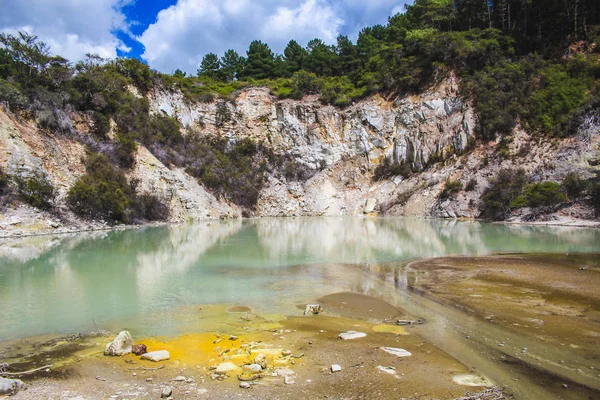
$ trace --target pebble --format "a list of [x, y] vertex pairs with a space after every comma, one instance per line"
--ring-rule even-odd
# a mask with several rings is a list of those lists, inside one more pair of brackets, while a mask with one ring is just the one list
[[291, 376], [286, 375], [285, 377], [284, 375], [284, 384], [288, 385], [292, 384], [296, 383], [295, 382]]
[[141, 356], [141, 360], [142, 359], [148, 360], [156, 362], [167, 360], [171, 359], [170, 358], [170, 354], [168, 351], [164, 350], [158, 350], [160, 351], [155, 351], [146, 353]]
[[148, 378], [147, 377], [146, 382], [152, 382], [153, 380], [153, 378]]
[[257, 373], [262, 371], [262, 366], [258, 364], [249, 364], [243, 366], [243, 369], [248, 370], [253, 373]]
[[249, 389], [251, 386], [252, 385], [248, 382], [240, 382], [239, 386], [240, 388]]
[[406, 350], [399, 348], [385, 347], [381, 347], [380, 349], [390, 354], [394, 355], [398, 357], [407, 357], [412, 356], [412, 354]]
[[177, 376], [177, 377], [173, 379], [173, 381], [182, 382], [186, 381], [186, 377], [184, 376]]
[[337, 364], [333, 364], [330, 369], [332, 373], [339, 372], [342, 370], [341, 366]]
[[166, 386], [163, 390], [161, 394], [161, 398], [167, 398], [171, 396], [172, 392], [172, 388], [168, 386]]

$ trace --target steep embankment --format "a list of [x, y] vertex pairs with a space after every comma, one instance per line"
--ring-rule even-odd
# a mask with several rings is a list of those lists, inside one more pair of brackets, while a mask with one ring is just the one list
[[[600, 130], [594, 125], [581, 127], [577, 136], [560, 140], [532, 137], [519, 127], [515, 129], [510, 142], [475, 143], [476, 116], [472, 105], [460, 96], [457, 78], [453, 75], [419, 95], [390, 99], [374, 96], [344, 109], [322, 105], [316, 97], [306, 97], [302, 100], [278, 100], [265, 88], [252, 88], [241, 91], [233, 100], [207, 103], [189, 103], [180, 92], [157, 88], [148, 94], [151, 112], [177, 117], [186, 133], [227, 138], [232, 141], [248, 137], [281, 154], [289, 154], [316, 173], [306, 182], [289, 182], [280, 174], [270, 174], [260, 193], [255, 212], [257, 216], [350, 215], [375, 213], [450, 218], [479, 216], [478, 205], [483, 191], [501, 168], [519, 167], [536, 180], [562, 180], [567, 173], [577, 171], [585, 175], [600, 157]], [[74, 112], [70, 117], [78, 133], [67, 137], [39, 129], [33, 122], [19, 120], [14, 116], [0, 109], [0, 164], [10, 173], [19, 170], [44, 170], [59, 193], [56, 202], [59, 217], [24, 206], [8, 209], [0, 218], [0, 235], [73, 230], [104, 227], [104, 222], [84, 223], [67, 209], [64, 199], [69, 188], [85, 171], [82, 159], [90, 126], [85, 117]], [[139, 145], [128, 179], [137, 182], [137, 192], [153, 192], [165, 200], [171, 211], [170, 222], [194, 219], [240, 217], [241, 209], [222, 198], [218, 198], [183, 169], [165, 166], [145, 146]], [[406, 162], [423, 171], [404, 178], [400, 175], [374, 181], [374, 171], [386, 159], [398, 162]], [[593, 217], [592, 209], [575, 203], [545, 218], [560, 222]], [[460, 181], [467, 189], [441, 200], [440, 194], [447, 180]], [[526, 209], [512, 216], [516, 220], [528, 219]]]

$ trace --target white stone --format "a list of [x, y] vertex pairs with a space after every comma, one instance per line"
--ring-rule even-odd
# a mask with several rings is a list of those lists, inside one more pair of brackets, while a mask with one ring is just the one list
[[331, 365], [331, 369], [330, 367], [332, 373], [338, 372], [342, 371], [342, 367], [341, 366], [337, 364], [335, 364]]
[[451, 379], [458, 384], [464, 386], [479, 387], [483, 386], [484, 387], [490, 387], [494, 385], [483, 377], [471, 374], [462, 374], [460, 375], [456, 375]]
[[390, 354], [394, 355], [398, 357], [408, 357], [413, 355], [409, 352], [403, 349], [399, 348], [385, 347], [381, 347], [381, 351], [382, 350]]
[[374, 211], [377, 204], [377, 199], [373, 198], [369, 198], [366, 202], [365, 207], [363, 212], [366, 214], [372, 213]]
[[349, 340], [366, 337], [368, 335], [365, 333], [351, 330], [346, 332], [345, 332], [338, 335], [338, 338], [344, 340]]
[[231, 362], [224, 362], [226, 363], [222, 363], [216, 368], [215, 373], [220, 375], [224, 375], [228, 372], [234, 371], [234, 370], [238, 369], [238, 366]]
[[104, 351], [104, 355], [111, 356], [122, 356], [128, 354], [132, 352], [133, 340], [129, 332], [125, 331], [121, 331], [113, 341], [107, 344]]
[[388, 374], [392, 375], [396, 375], [396, 373], [395, 368], [391, 367], [387, 367], [379, 365], [378, 367], [377, 365], [377, 369]]
[[304, 313], [304, 315], [316, 315], [324, 311], [321, 305], [317, 304], [309, 304], [308, 306], [307, 304]]
[[258, 364], [250, 364], [248, 365], [244, 365], [243, 368], [244, 369], [254, 373], [257, 373], [262, 371], [262, 366]]
[[25, 384], [21, 380], [17, 379], [9, 379], [0, 377], [0, 395], [11, 395], [16, 394], [19, 390], [24, 388]]
[[170, 354], [168, 351], [164, 350], [158, 350], [160, 351], [155, 351], [146, 353], [141, 356], [141, 359], [148, 360], [156, 362], [162, 361], [171, 359], [170, 358]]

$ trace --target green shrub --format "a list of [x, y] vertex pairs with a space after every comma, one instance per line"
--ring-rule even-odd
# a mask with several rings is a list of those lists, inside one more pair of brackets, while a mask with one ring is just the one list
[[443, 200], [446, 199], [453, 197], [459, 192], [463, 189], [463, 184], [459, 181], [454, 181], [449, 179], [445, 182], [444, 187], [439, 197]]
[[525, 186], [523, 193], [516, 197], [511, 203], [511, 208], [513, 209], [525, 207], [530, 207], [534, 208], [543, 207], [552, 207], [567, 200], [567, 198], [565, 194], [561, 192], [561, 187], [558, 183], [546, 181], [547, 182], [536, 183]]
[[167, 205], [166, 205], [160, 200], [158, 196], [147, 193], [136, 196], [134, 204], [135, 215], [139, 219], [150, 221], [166, 221], [169, 217], [170, 211]]
[[132, 167], [135, 161], [135, 153], [137, 150], [137, 144], [128, 134], [119, 133], [117, 136], [117, 143], [115, 149], [115, 154], [119, 163], [119, 165], [125, 168], [129, 168]]
[[46, 210], [52, 208], [52, 204], [56, 196], [56, 192], [52, 184], [48, 179], [46, 175], [41, 172], [37, 171], [28, 177], [19, 175], [13, 177], [17, 190], [20, 199], [26, 203], [34, 207]]
[[107, 135], [110, 130], [110, 122], [108, 117], [100, 112], [94, 111], [92, 117], [93, 125], [91, 129], [92, 134], [93, 134], [99, 138], [103, 139], [107, 138]]
[[591, 204], [594, 209], [595, 209], [596, 215], [600, 215], [600, 182], [596, 182], [591, 185], [591, 187], [589, 191]]
[[89, 153], [86, 160], [86, 169], [87, 173], [76, 181], [67, 194], [67, 203], [74, 212], [82, 217], [99, 218], [119, 222], [128, 222], [127, 212], [134, 194], [123, 173], [114, 167], [106, 155]]
[[410, 166], [410, 164], [403, 160], [400, 162], [395, 161], [391, 161], [386, 157], [381, 164], [376, 167], [374, 171], [373, 179], [377, 181], [379, 180], [391, 178], [395, 176], [401, 176], [404, 178], [408, 178], [413, 172]]
[[5, 173], [3, 168], [0, 165], [0, 196], [4, 194], [8, 189], [10, 181], [9, 176]]
[[502, 169], [495, 178], [490, 181], [490, 186], [484, 191], [480, 207], [481, 217], [486, 219], [495, 220], [502, 220], [507, 216], [511, 209], [511, 204], [521, 193], [526, 182], [525, 172], [521, 169], [516, 170]]
[[578, 199], [587, 189], [589, 185], [589, 182], [581, 178], [579, 174], [575, 173], [569, 173], [564, 179], [562, 183], [562, 188], [569, 197], [573, 199]]
[[465, 191], [472, 191], [476, 189], [477, 185], [477, 181], [475, 178], [471, 178], [465, 187]]

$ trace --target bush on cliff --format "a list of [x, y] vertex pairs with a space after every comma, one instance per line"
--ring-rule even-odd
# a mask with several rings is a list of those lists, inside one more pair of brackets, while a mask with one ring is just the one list
[[521, 193], [527, 181], [524, 170], [520, 169], [516, 170], [506, 169], [502, 169], [495, 178], [490, 181], [490, 186], [484, 191], [480, 207], [480, 217], [491, 220], [503, 220], [507, 216], [511, 209], [511, 204]]
[[133, 186], [129, 184], [123, 172], [114, 166], [104, 154], [89, 153], [86, 159], [86, 174], [78, 179], [70, 189], [67, 195], [67, 203], [72, 210], [81, 217], [103, 219], [108, 221], [122, 223], [131, 223], [138, 219], [149, 220], [164, 220], [168, 218], [168, 208], [155, 196], [148, 194], [137, 196]]
[[52, 184], [49, 180], [46, 175], [38, 171], [28, 176], [19, 175], [13, 176], [19, 198], [24, 202], [34, 207], [46, 210], [52, 208], [53, 202], [56, 196], [56, 192]]

